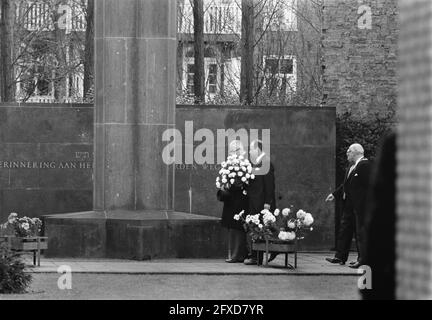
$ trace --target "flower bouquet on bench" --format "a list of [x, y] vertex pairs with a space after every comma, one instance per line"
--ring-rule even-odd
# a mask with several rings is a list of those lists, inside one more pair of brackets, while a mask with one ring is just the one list
[[308, 213], [301, 209], [294, 214], [292, 207], [281, 210], [277, 209], [273, 212], [266, 209], [262, 210], [259, 214], [245, 216], [244, 210], [234, 217], [235, 220], [243, 220], [245, 229], [252, 239], [252, 249], [258, 252], [265, 252], [265, 265], [268, 266], [268, 258], [269, 252], [274, 253], [285, 253], [285, 266], [288, 267], [288, 253], [294, 253], [294, 268], [297, 268], [297, 256], [298, 240], [303, 239], [306, 233], [313, 230], [312, 225], [314, 221], [312, 214]]
[[47, 243], [47, 237], [41, 237], [40, 234], [42, 226], [42, 221], [37, 218], [24, 217], [20, 218], [17, 213], [11, 213], [6, 223], [0, 225], [0, 242], [6, 242], [10, 250], [16, 251], [22, 253], [29, 252], [33, 253], [33, 259], [34, 265], [38, 264], [40, 267], [40, 251], [48, 248]]

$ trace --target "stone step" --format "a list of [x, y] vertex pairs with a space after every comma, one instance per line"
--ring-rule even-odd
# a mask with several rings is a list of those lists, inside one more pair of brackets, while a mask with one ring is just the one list
[[45, 234], [48, 238], [48, 249], [44, 254], [49, 257], [115, 258], [124, 259], [146, 260], [158, 258], [222, 258], [227, 256], [227, 233], [221, 226], [218, 218], [197, 215], [179, 212], [153, 211], [134, 211], [118, 210], [111, 212], [86, 212], [44, 216]]

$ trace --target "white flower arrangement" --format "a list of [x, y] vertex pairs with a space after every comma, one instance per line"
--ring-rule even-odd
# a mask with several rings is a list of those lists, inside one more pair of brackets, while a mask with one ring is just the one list
[[246, 187], [248, 186], [251, 180], [255, 179], [255, 175], [251, 174], [252, 170], [252, 166], [249, 160], [244, 158], [242, 155], [239, 156], [235, 154], [228, 156], [226, 161], [222, 162], [220, 172], [219, 170], [219, 175], [216, 179], [216, 187], [219, 189], [223, 188], [227, 190], [233, 186], [238, 187], [242, 190], [244, 195], [247, 195]]
[[277, 209], [272, 213], [269, 209], [264, 209], [258, 214], [244, 216], [244, 211], [233, 217], [237, 221], [243, 220], [246, 229], [254, 241], [261, 240], [270, 240], [291, 241], [304, 238], [303, 233], [306, 231], [313, 231], [312, 225], [314, 221], [313, 215], [301, 209], [297, 211], [293, 218], [289, 218], [292, 211], [290, 208], [284, 208], [283, 210]]
[[0, 229], [4, 232], [14, 233], [13, 234], [18, 237], [26, 237], [37, 236], [41, 233], [42, 221], [38, 218], [33, 218], [25, 217], [19, 218], [18, 214], [13, 212], [9, 215], [6, 223], [0, 225]]

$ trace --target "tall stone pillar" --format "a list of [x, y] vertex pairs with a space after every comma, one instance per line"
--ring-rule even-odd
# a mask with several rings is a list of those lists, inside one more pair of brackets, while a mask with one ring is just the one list
[[95, 211], [111, 211], [120, 209], [133, 210], [173, 210], [173, 186], [174, 168], [163, 163], [161, 155], [163, 147], [162, 136], [163, 131], [175, 126], [175, 80], [176, 42], [176, 0], [95, 0], [95, 96], [94, 207]]
[[162, 159], [162, 151], [166, 143], [162, 141], [163, 131], [175, 128], [176, 6], [176, 0], [95, 0], [95, 86], [94, 173], [94, 211], [46, 216], [46, 233], [49, 238], [47, 257], [100, 257], [138, 259], [148, 259], [164, 257], [194, 258], [224, 255], [227, 244], [218, 218], [173, 211], [174, 166], [166, 166]]

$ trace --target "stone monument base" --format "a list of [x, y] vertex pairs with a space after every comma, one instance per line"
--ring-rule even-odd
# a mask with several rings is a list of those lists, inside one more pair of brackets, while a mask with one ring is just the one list
[[111, 258], [144, 260], [162, 258], [222, 258], [227, 256], [227, 233], [221, 226], [218, 218], [179, 212], [155, 211], [132, 211], [118, 210], [109, 212], [100, 212], [94, 211], [44, 216], [45, 234], [48, 238], [48, 249], [45, 253], [45, 257], [92, 258]]

